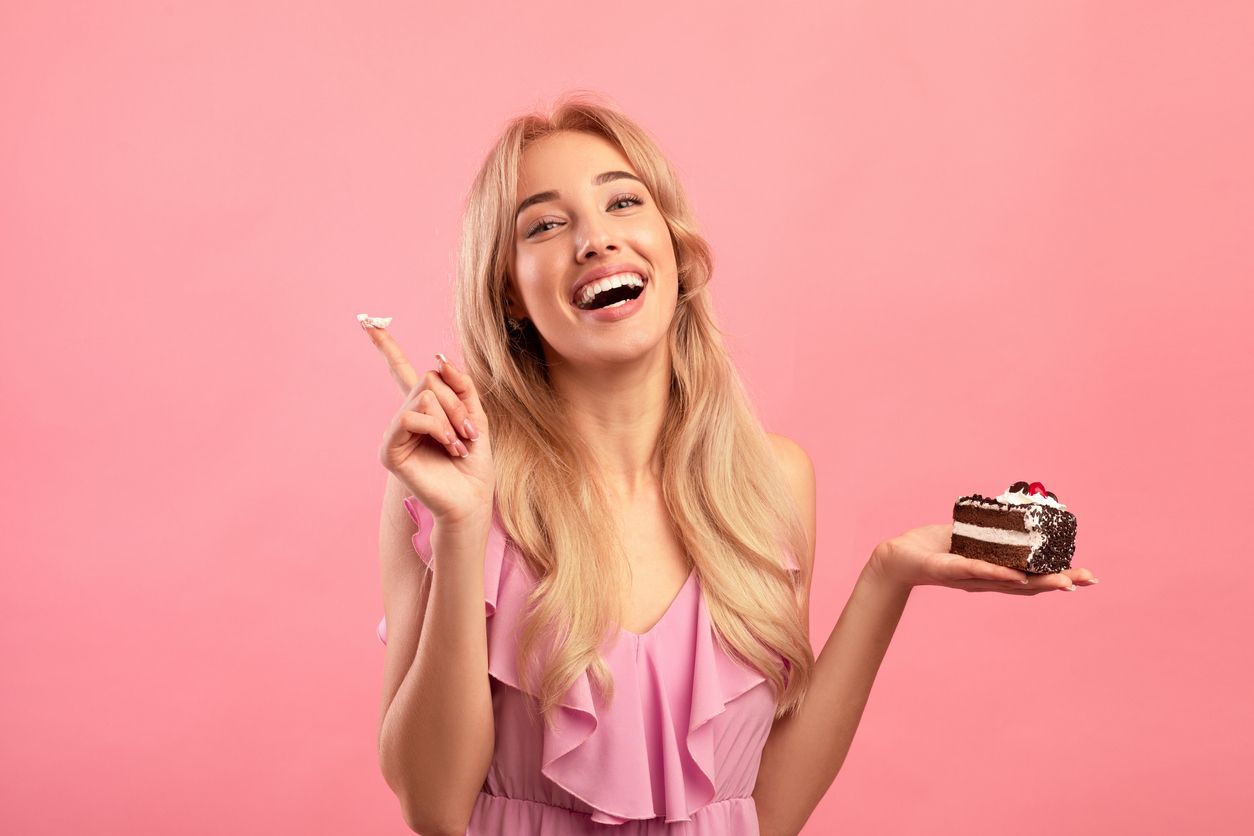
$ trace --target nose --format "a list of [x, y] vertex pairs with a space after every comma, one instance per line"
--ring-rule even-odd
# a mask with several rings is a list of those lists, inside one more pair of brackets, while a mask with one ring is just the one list
[[582, 223], [581, 231], [584, 233], [580, 239], [579, 256], [580, 262], [585, 261], [590, 257], [599, 253], [616, 252], [621, 248], [616, 240], [616, 235], [610, 232], [603, 219], [590, 217]]

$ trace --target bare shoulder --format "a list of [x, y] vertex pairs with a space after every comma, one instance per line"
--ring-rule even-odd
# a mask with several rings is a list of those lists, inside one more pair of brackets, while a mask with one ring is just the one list
[[810, 539], [809, 553], [804, 556], [804, 573], [808, 578], [813, 567], [815, 541], [816, 537], [816, 476], [812, 460], [803, 447], [791, 438], [779, 434], [768, 432], [778, 460], [791, 485], [793, 494]]
[[789, 437], [768, 431], [767, 436], [771, 441], [778, 459], [786, 472], [795, 482], [800, 483], [797, 487], [804, 487], [806, 483], [814, 483], [814, 470], [812, 462], [808, 454], [801, 445]]

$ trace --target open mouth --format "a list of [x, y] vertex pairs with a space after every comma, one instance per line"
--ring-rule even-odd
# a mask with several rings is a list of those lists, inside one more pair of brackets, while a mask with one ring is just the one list
[[633, 276], [620, 285], [603, 289], [589, 297], [582, 289], [574, 303], [580, 310], [595, 310], [622, 306], [637, 298], [643, 293], [648, 280], [646, 276]]

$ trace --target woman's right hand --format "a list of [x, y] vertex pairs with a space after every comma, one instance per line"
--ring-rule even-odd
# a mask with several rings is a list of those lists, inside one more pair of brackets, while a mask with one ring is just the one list
[[444, 361], [438, 370], [428, 370], [420, 378], [386, 328], [363, 328], [387, 360], [393, 378], [407, 397], [389, 424], [378, 452], [380, 460], [417, 498], [439, 522], [455, 525], [490, 520], [495, 484], [488, 421], [471, 377]]

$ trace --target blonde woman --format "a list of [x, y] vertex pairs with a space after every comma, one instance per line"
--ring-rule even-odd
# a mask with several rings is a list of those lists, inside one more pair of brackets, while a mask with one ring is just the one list
[[412, 830], [424, 834], [688, 834], [698, 836], [798, 833], [836, 775], [851, 743], [874, 678], [913, 586], [923, 584], [1029, 594], [1070, 585], [1087, 573], [1035, 577], [948, 553], [949, 524], [926, 526], [885, 542], [874, 551], [819, 659], [811, 650], [808, 607], [816, 537], [814, 470], [802, 447], [762, 427], [729, 358], [711, 312], [712, 258], [672, 169], [650, 137], [624, 114], [577, 94], [549, 113], [513, 120], [490, 151], [468, 195], [456, 283], [456, 318], [464, 369], [436, 354], [436, 367], [419, 375], [384, 328], [365, 327], [407, 397], [385, 434], [379, 457], [389, 473], [380, 530], [386, 660], [378, 742], [381, 769]]

